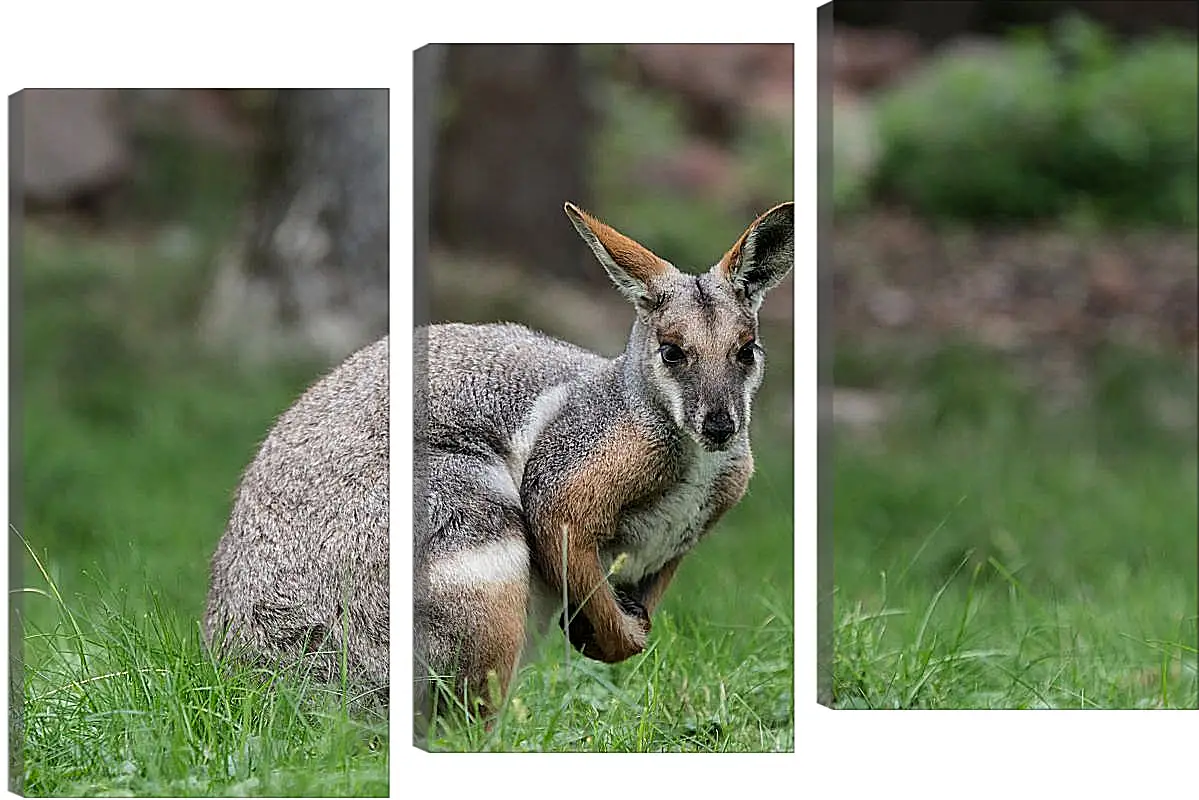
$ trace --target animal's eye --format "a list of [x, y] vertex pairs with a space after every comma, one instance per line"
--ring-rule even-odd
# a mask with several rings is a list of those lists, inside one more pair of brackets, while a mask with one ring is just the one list
[[680, 364], [685, 360], [686, 356], [685, 352], [678, 346], [670, 343], [662, 343], [659, 349], [659, 352], [664, 363], [668, 365], [676, 365]]
[[755, 363], [757, 346], [755, 341], [751, 341], [739, 349], [736, 357], [739, 362], [745, 365], [751, 365]]

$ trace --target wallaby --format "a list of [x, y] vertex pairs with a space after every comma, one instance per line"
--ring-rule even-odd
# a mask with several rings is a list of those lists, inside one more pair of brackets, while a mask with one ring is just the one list
[[529, 640], [546, 632], [555, 618], [582, 655], [615, 663], [644, 651], [653, 613], [684, 556], [744, 494], [753, 469], [749, 438], [750, 409], [764, 372], [757, 316], [763, 298], [793, 267], [793, 203], [780, 204], [755, 220], [713, 268], [690, 275], [568, 202], [565, 213], [636, 312], [626, 350], [612, 360], [514, 324], [437, 324], [417, 331], [416, 521], [414, 540], [414, 672], [418, 738], [425, 731], [442, 685], [470, 709], [490, 715], [506, 693]]
[[386, 705], [389, 661], [389, 345], [386, 337], [354, 354], [308, 390], [275, 424], [239, 483], [229, 522], [211, 563], [211, 582], [203, 628], [208, 644], [272, 664], [303, 661], [317, 679], [339, 684], [344, 678], [356, 695]]

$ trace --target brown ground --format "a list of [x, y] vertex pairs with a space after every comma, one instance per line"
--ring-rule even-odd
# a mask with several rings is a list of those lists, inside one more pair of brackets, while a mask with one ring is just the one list
[[832, 249], [835, 324], [839, 332], [865, 334], [878, 330], [935, 334], [958, 333], [1003, 350], [1018, 351], [1030, 346], [1087, 347], [1103, 339], [1151, 349], [1194, 351], [1199, 337], [1199, 243], [1195, 232], [1152, 232], [1079, 235], [1052, 228], [1036, 230], [936, 232], [927, 225], [903, 214], [879, 213], [838, 226]]

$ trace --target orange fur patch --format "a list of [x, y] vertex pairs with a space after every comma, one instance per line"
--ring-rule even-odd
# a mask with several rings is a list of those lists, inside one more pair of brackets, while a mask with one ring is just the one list
[[670, 265], [645, 247], [572, 204], [568, 204], [568, 208], [578, 214], [585, 224], [611, 256], [614, 262], [636, 279], [647, 285], [670, 270]]
[[[512, 582], [481, 587], [464, 592], [459, 602], [470, 610], [471, 621], [468, 627], [469, 640], [463, 643], [463, 657], [459, 667], [459, 685], [466, 688], [468, 696], [482, 701], [485, 713], [491, 713], [507, 693], [513, 675], [518, 664], [524, 643], [528, 596], [528, 582]], [[499, 698], [491, 697], [490, 676], [495, 673]]]
[[[599, 558], [599, 547], [616, 536], [619, 514], [623, 508], [663, 490], [668, 481], [666, 466], [661, 456], [635, 426], [627, 423], [616, 427], [585, 463], [570, 476], [553, 503], [533, 524], [537, 545], [541, 552], [552, 555], [547, 559], [554, 574], [545, 576], [558, 587], [565, 583], [570, 601], [581, 609], [593, 626], [599, 646], [614, 660], [631, 655], [624, 613], [615, 597]], [[561, 575], [562, 535], [565, 529], [567, 538], [566, 576]]]

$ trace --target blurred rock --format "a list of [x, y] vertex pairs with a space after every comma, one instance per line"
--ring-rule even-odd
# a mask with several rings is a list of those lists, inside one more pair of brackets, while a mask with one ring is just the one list
[[881, 154], [881, 142], [872, 108], [864, 98], [845, 87], [834, 85], [832, 109], [833, 119], [832, 154], [834, 201], [834, 209], [847, 208], [865, 201]]
[[[210, 89], [131, 89], [122, 91], [122, 109], [131, 126], [139, 130], [163, 130], [172, 131], [199, 142], [237, 152], [247, 152], [258, 143], [258, 133], [251, 121], [248, 106], [255, 102], [248, 90]], [[265, 103], [273, 102], [273, 95]]]
[[1062, 385], [1070, 370], [1061, 365], [1085, 360], [1086, 351], [1103, 342], [1116, 342], [1152, 350], [1175, 350], [1193, 354], [1199, 346], [1199, 247], [1193, 231], [1115, 231], [1081, 234], [1050, 228], [945, 231], [905, 214], [878, 211], [835, 224], [831, 252], [834, 283], [833, 325], [838, 334], [853, 339], [908, 337], [913, 343], [960, 336], [1026, 357], [1049, 382]]
[[429, 281], [429, 312], [431, 322], [454, 321], [474, 323], [518, 320], [534, 328], [608, 355], [618, 355], [626, 343], [629, 306], [615, 291], [599, 291], [550, 275], [538, 276], [536, 294], [527, 291], [529, 280], [527, 269], [507, 259], [477, 257], [434, 248], [430, 254]]
[[23, 128], [23, 192], [27, 202], [44, 206], [66, 206], [85, 196], [104, 192], [127, 180], [131, 175], [132, 160], [127, 137], [115, 108], [116, 90], [84, 89], [27, 89], [20, 95], [20, 106]]
[[760, 55], [761, 61], [761, 72], [759, 80], [754, 89], [746, 95], [746, 107], [749, 114], [790, 121], [794, 118], [794, 48], [790, 45], [766, 45]]
[[907, 324], [914, 318], [917, 308], [916, 304], [907, 292], [889, 287], [882, 287], [871, 293], [867, 301], [873, 317], [882, 325], [886, 327], [898, 327]]
[[856, 93], [873, 91], [894, 82], [916, 63], [920, 55], [920, 45], [915, 36], [902, 31], [860, 29], [838, 24], [834, 26], [832, 45], [833, 86]]
[[886, 420], [894, 400], [879, 393], [847, 388], [834, 388], [832, 392], [832, 405], [833, 423], [847, 427], [860, 430], [876, 427]]
[[247, 151], [256, 144], [256, 131], [246, 120], [232, 91], [219, 89], [196, 89], [181, 91], [181, 123], [199, 139], [235, 151]]
[[794, 47], [789, 44], [635, 44], [627, 46], [627, 54], [635, 66], [642, 83], [677, 95], [684, 105], [691, 128], [698, 134], [722, 143], [731, 142], [740, 119], [747, 113], [764, 113], [790, 119], [793, 113]]
[[1087, 302], [1088, 310], [1100, 317], [1108, 316], [1134, 308], [1137, 294], [1134, 276], [1126, 259], [1120, 253], [1102, 252], [1097, 255], [1091, 270]]
[[679, 192], [717, 199], [740, 193], [737, 160], [729, 150], [712, 144], [705, 140], [693, 139], [667, 159], [655, 159], [643, 165], [639, 176], [647, 185]]

